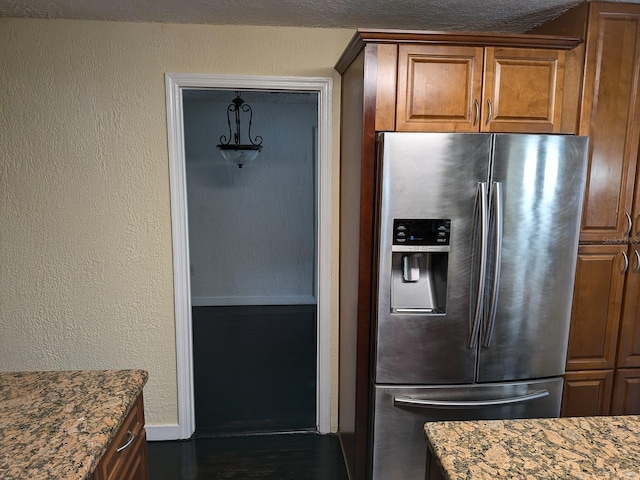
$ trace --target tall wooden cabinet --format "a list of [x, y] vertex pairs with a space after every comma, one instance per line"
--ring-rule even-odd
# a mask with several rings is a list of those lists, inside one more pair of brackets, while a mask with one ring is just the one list
[[567, 360], [567, 370], [562, 411], [562, 415], [625, 414], [640, 414], [640, 177], [638, 173], [640, 130], [640, 5], [598, 2], [588, 2], [573, 8], [557, 19], [535, 30], [536, 33], [582, 35], [586, 40], [579, 133], [590, 137], [589, 167], [580, 237], [580, 245]]
[[536, 35], [446, 34], [439, 33], [359, 30], [337, 63], [336, 70], [342, 75], [340, 229], [340, 336], [339, 433], [350, 480], [366, 479], [369, 467], [368, 449], [370, 444], [370, 389], [375, 280], [375, 132], [383, 131], [488, 131], [576, 133], [578, 126], [578, 100], [580, 88], [582, 51], [580, 37]]

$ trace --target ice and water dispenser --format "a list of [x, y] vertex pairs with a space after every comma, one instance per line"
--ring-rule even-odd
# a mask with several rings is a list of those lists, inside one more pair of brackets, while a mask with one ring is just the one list
[[391, 309], [392, 313], [446, 314], [446, 307], [447, 280], [451, 219], [394, 219], [393, 227], [391, 295]]

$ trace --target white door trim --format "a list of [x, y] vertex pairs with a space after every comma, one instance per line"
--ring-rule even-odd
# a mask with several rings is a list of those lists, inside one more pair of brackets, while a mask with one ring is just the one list
[[319, 433], [330, 433], [331, 363], [331, 266], [332, 259], [331, 242], [331, 177], [332, 173], [331, 122], [332, 88], [333, 81], [331, 77], [285, 77], [184, 74], [171, 73], [165, 75], [166, 92], [173, 252], [178, 403], [178, 439], [190, 438], [195, 430], [195, 416], [193, 386], [192, 325], [190, 291], [187, 200], [184, 143], [182, 90], [211, 88], [234, 90], [250, 89], [292, 91], [311, 91], [318, 93], [318, 243], [318, 259], [317, 348], [317, 381], [316, 422]]

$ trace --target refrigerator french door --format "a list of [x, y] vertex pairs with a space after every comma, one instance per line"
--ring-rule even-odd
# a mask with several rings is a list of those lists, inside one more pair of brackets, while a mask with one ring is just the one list
[[464, 419], [550, 417], [559, 415], [579, 230], [586, 171], [586, 137], [556, 135], [402, 133], [381, 133], [378, 137], [379, 182], [378, 231], [378, 290], [374, 346], [371, 478], [376, 479], [423, 479], [426, 450], [421, 428], [426, 421]]

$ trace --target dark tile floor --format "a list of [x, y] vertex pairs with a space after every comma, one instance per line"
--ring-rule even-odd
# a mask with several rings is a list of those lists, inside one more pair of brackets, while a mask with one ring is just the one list
[[313, 433], [291, 433], [287, 434], [257, 435], [210, 438], [196, 438], [186, 441], [160, 442], [148, 442], [150, 480], [202, 480], [206, 479], [261, 480], [348, 480], [341, 452], [339, 438], [335, 435], [321, 435]]

